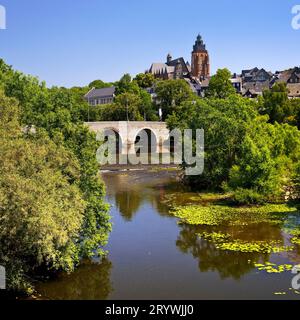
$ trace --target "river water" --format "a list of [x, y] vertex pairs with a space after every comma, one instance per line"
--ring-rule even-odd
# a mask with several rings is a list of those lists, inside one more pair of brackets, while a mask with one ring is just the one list
[[[296, 264], [300, 263], [300, 252], [296, 251], [265, 256], [261, 254], [233, 252], [218, 250], [215, 245], [198, 237], [199, 227], [181, 224], [169, 212], [169, 206], [165, 202], [166, 196], [175, 194], [179, 195], [192, 194], [176, 181], [176, 171], [136, 171], [134, 172], [110, 172], [102, 173], [103, 179], [107, 187], [107, 200], [111, 205], [113, 228], [109, 241], [107, 258], [101, 261], [85, 262], [71, 275], [62, 273], [57, 278], [37, 285], [37, 290], [42, 298], [51, 299], [299, 299], [300, 297], [291, 290], [291, 282], [294, 275], [289, 271], [278, 274], [270, 274], [257, 270], [249, 261], [265, 259], [281, 264], [285, 263]], [[285, 235], [279, 226], [264, 225], [258, 229], [253, 227], [243, 231], [246, 236], [259, 238], [284, 239]], [[279, 292], [285, 292], [285, 295], [273, 295]], [[182, 197], [183, 205], [186, 200]]]

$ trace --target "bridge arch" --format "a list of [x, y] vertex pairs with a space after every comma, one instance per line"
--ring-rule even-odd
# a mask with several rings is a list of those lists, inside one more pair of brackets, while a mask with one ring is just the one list
[[103, 122], [90, 122], [84, 123], [89, 127], [90, 131], [98, 133], [98, 132], [102, 132], [105, 130], [112, 130], [118, 133], [122, 142], [122, 154], [132, 154], [136, 153], [135, 148], [136, 137], [141, 131], [145, 130], [149, 130], [155, 139], [156, 143], [156, 152], [160, 153], [164, 152], [164, 143], [169, 137], [169, 131], [165, 122], [160, 122], [138, 121], [105, 121]]
[[116, 138], [116, 146], [115, 153], [117, 154], [121, 154], [123, 150], [123, 139], [118, 129], [113, 127], [103, 128], [104, 141], [106, 142], [111, 134], [112, 133], [114, 133], [114, 138]]
[[[156, 131], [148, 127], [146, 127], [140, 129], [136, 132], [134, 140], [135, 148], [141, 147], [139, 148], [146, 150], [147, 150], [148, 153], [152, 151], [157, 152], [159, 152], [159, 142], [160, 144], [159, 138]], [[145, 134], [147, 137], [147, 141], [140, 140], [145, 138]], [[147, 146], [144, 144], [147, 143]], [[137, 138], [142, 138], [140, 139]]]

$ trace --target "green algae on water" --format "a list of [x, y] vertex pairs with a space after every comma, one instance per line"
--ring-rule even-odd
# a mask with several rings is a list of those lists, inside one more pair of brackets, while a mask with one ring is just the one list
[[289, 264], [287, 264], [277, 265], [273, 263], [268, 262], [265, 264], [261, 264], [259, 263], [255, 264], [255, 267], [260, 271], [265, 271], [268, 273], [281, 273], [286, 271], [290, 271], [292, 270], [294, 266]]
[[205, 225], [209, 226], [228, 225], [242, 225], [240, 226], [256, 223], [266, 222], [274, 224], [279, 224], [283, 222], [285, 214], [297, 212], [297, 209], [284, 204], [269, 204], [264, 206], [254, 207], [232, 207], [220, 205], [203, 206], [195, 205], [191, 205], [174, 207], [172, 211], [173, 215], [181, 219], [181, 222], [194, 225]]
[[293, 236], [291, 240], [291, 243], [298, 245], [300, 245], [300, 230], [296, 229], [297, 230], [293, 230], [289, 233]]
[[200, 237], [215, 244], [216, 248], [220, 250], [224, 250], [231, 251], [246, 253], [273, 253], [286, 252], [294, 250], [294, 246], [282, 246], [280, 241], [271, 240], [269, 241], [246, 241], [238, 239], [233, 239], [229, 234], [220, 232], [203, 232], [197, 235]]
[[279, 241], [249, 241], [233, 240], [235, 241], [228, 242], [224, 242], [216, 245], [216, 248], [222, 250], [234, 251], [248, 253], [256, 252], [259, 253], [276, 253], [292, 251], [294, 250], [294, 246], [282, 246]]

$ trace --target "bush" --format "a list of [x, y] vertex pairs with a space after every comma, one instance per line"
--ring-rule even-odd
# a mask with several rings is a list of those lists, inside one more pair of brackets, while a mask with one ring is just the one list
[[266, 202], [265, 200], [266, 200], [264, 195], [260, 194], [256, 191], [251, 189], [247, 189], [239, 188], [235, 190], [233, 197], [234, 201], [239, 204], [244, 204], [248, 205], [257, 204], [262, 204]]
[[0, 119], [0, 254], [1, 265], [6, 265], [8, 288], [17, 290], [29, 288], [29, 284], [24, 275], [34, 272], [38, 267], [44, 266], [50, 269], [71, 271], [79, 260], [79, 249], [78, 244], [83, 224], [86, 205], [78, 183], [80, 176], [80, 167], [76, 157], [62, 146], [58, 146], [43, 134], [23, 134], [17, 121], [18, 111], [15, 100], [6, 98], [0, 92], [0, 115], [10, 115]]

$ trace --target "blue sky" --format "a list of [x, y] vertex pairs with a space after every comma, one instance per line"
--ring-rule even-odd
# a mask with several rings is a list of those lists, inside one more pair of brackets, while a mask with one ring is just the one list
[[291, 26], [292, 15], [291, 10], [294, 5], [300, 4], [300, 0], [209, 0], [106, 0], [0, 0], [0, 5], [6, 6], [7, 16], [7, 30], [0, 30], [0, 57], [17, 69], [39, 77], [50, 85], [68, 86], [85, 85], [95, 79], [110, 81], [118, 80], [124, 73], [136, 74], [150, 67], [151, 63], [165, 61], [168, 51], [175, 57], [183, 56], [186, 60], [190, 60], [192, 46], [198, 33], [203, 36], [210, 54], [212, 71], [215, 72], [218, 68], [227, 67], [233, 72], [239, 72], [243, 69], [258, 66], [274, 71], [300, 65], [300, 31], [293, 30]]

